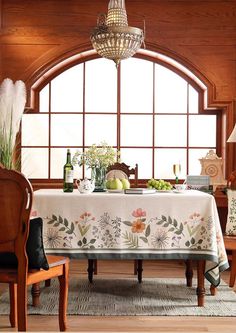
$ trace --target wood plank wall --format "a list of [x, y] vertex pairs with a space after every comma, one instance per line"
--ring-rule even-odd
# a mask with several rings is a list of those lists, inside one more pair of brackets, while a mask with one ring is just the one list
[[[147, 0], [126, 0], [126, 5], [129, 25], [143, 27], [143, 17], [146, 23], [146, 43], [147, 49], [161, 51], [176, 58], [208, 82], [209, 93], [208, 98], [208, 107], [221, 107], [225, 110], [226, 118], [226, 130], [225, 137], [227, 138], [233, 128], [236, 118], [235, 114], [236, 86], [236, 0]], [[38, 1], [32, 0], [0, 0], [0, 81], [6, 77], [24, 80], [29, 88], [35, 77], [35, 73], [40, 73], [40, 70], [67, 57], [73, 53], [91, 48], [89, 40], [89, 36], [92, 29], [96, 24], [97, 15], [101, 12], [107, 12], [108, 0], [42, 0]], [[226, 174], [236, 167], [235, 146], [224, 143], [227, 161]]]

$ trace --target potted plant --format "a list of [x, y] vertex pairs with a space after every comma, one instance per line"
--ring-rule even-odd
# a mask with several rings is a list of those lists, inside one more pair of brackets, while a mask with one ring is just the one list
[[16, 137], [19, 130], [20, 124], [21, 119], [23, 114], [26, 101], [26, 91], [25, 84], [20, 80], [15, 82], [15, 85], [12, 80], [7, 78], [2, 83], [0, 86], [0, 162], [5, 168], [10, 169], [19, 169], [19, 161], [15, 157], [15, 153]]
[[95, 191], [105, 191], [105, 183], [106, 173], [107, 167], [115, 163], [119, 155], [119, 151], [117, 151], [112, 147], [108, 145], [104, 140], [98, 145], [94, 144], [83, 152], [77, 151], [73, 157], [72, 162], [73, 165], [79, 164], [80, 166], [85, 165], [89, 168], [91, 168], [91, 180], [95, 182]]

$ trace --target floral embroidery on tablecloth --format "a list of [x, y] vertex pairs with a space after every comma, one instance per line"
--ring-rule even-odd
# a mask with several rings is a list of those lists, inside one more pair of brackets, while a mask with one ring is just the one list
[[228, 212], [226, 228], [226, 234], [229, 235], [236, 235], [236, 199], [235, 194], [236, 196], [236, 191], [230, 190], [228, 190]]
[[211, 216], [205, 217], [201, 216], [198, 212], [194, 212], [187, 217], [184, 221], [179, 221], [176, 217], [161, 215], [160, 217], [156, 216], [149, 217], [147, 211], [139, 207], [131, 211], [129, 220], [123, 220], [118, 216], [112, 217], [108, 212], [104, 212], [101, 216], [97, 217], [90, 212], [85, 211], [74, 221], [70, 221], [65, 217], [53, 215], [50, 217], [44, 218], [49, 226], [44, 236], [45, 248], [61, 248], [106, 249], [139, 249], [152, 248], [156, 250], [171, 249], [194, 249], [199, 250], [212, 248], [213, 242], [222, 243], [222, 237], [220, 232], [216, 234], [213, 227], [213, 221]]

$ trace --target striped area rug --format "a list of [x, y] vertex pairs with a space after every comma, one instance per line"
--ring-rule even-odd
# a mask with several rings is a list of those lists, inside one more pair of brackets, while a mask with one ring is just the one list
[[[196, 280], [192, 288], [186, 287], [185, 279], [171, 279], [149, 278], [143, 279], [142, 284], [139, 284], [136, 279], [107, 279], [95, 277], [93, 284], [90, 284], [87, 279], [74, 277], [70, 279], [69, 288], [68, 315], [119, 316], [127, 315], [132, 316], [218, 316], [226, 317], [231, 316], [236, 316], [236, 294], [223, 281], [218, 288], [217, 296], [211, 296], [209, 290], [209, 284], [206, 285], [205, 307], [197, 307], [196, 284]], [[40, 298], [41, 304], [39, 307], [35, 308], [29, 305], [27, 314], [54, 315], [58, 314], [58, 287], [57, 280], [53, 280], [51, 287], [47, 287], [42, 286]], [[0, 298], [0, 314], [9, 314], [9, 301], [8, 294], [6, 291]], [[31, 297], [29, 293], [29, 302]]]

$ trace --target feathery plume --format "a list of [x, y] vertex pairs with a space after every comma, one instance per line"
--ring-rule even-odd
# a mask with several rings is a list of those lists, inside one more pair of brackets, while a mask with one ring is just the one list
[[10, 169], [16, 167], [16, 164], [14, 162], [14, 151], [16, 136], [19, 130], [20, 122], [23, 114], [26, 101], [26, 90], [25, 85], [22, 81], [18, 81], [14, 84], [11, 79], [7, 78], [2, 83], [0, 86], [0, 161], [5, 167]]

